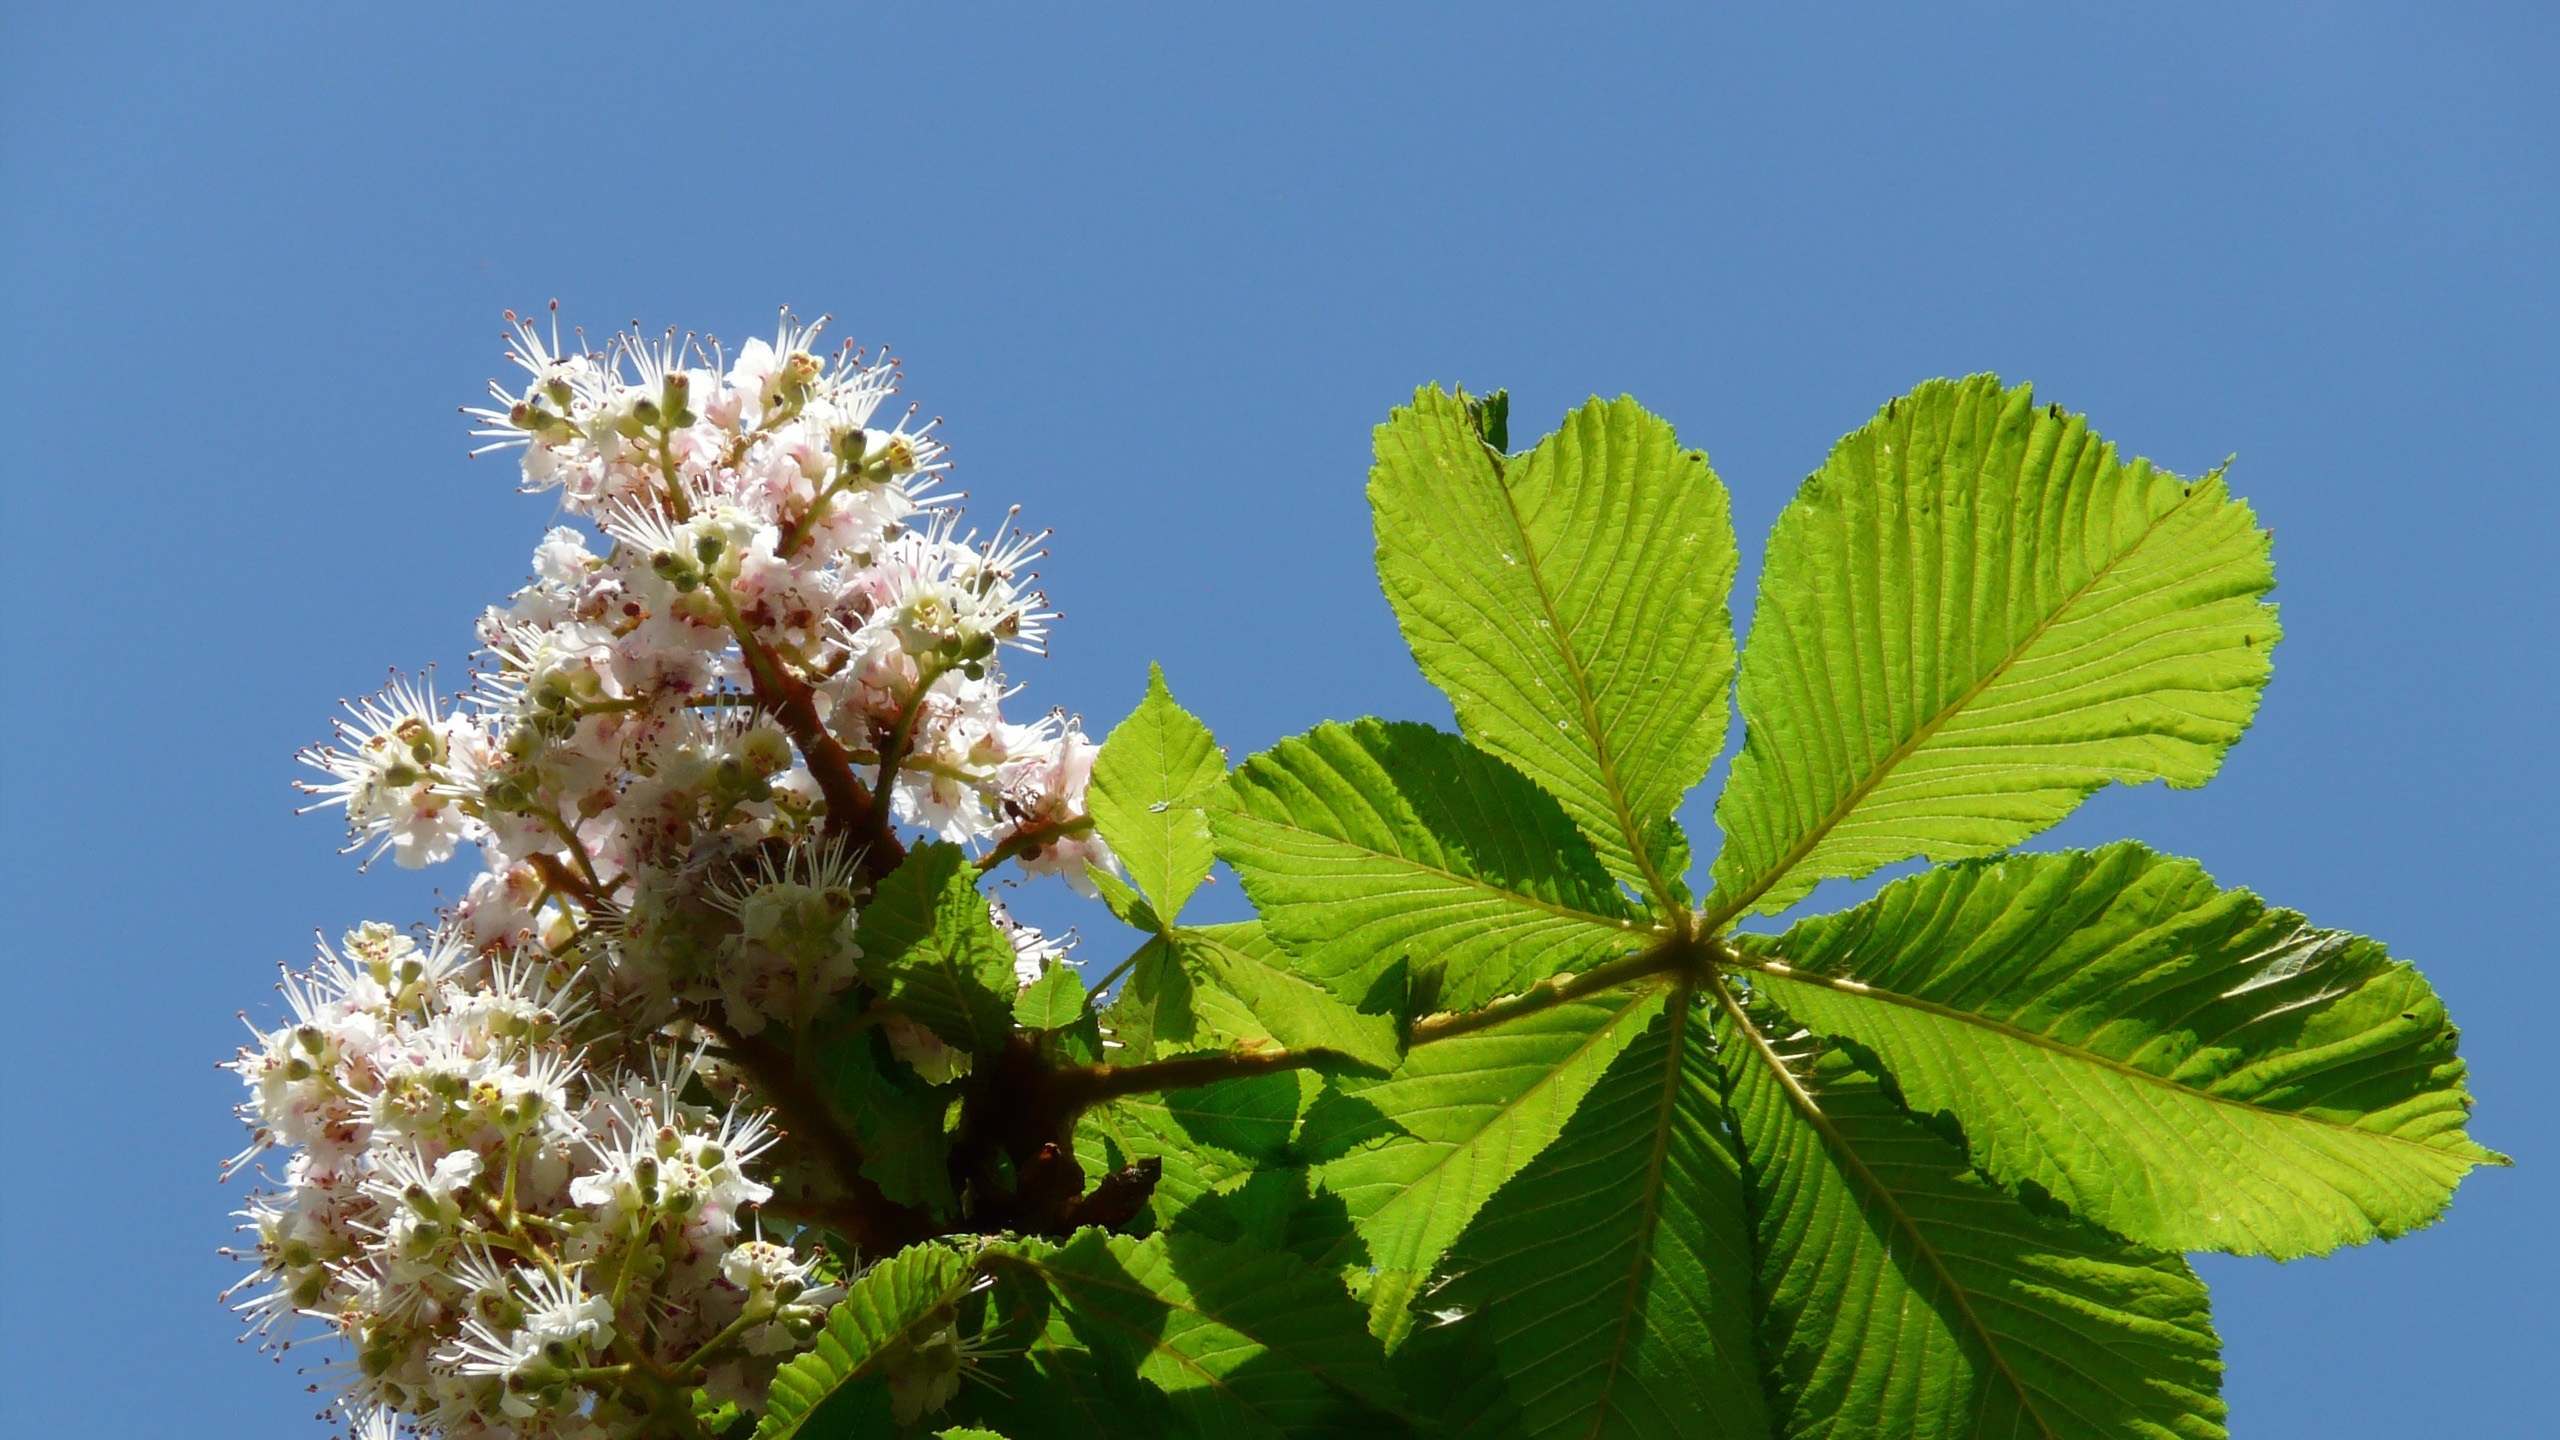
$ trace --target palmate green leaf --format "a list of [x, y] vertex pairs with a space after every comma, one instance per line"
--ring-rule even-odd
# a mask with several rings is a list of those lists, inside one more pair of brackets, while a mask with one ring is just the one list
[[1669, 817], [1722, 749], [1734, 647], [1726, 601], [1738, 561], [1726, 493], [1700, 452], [1681, 450], [1672, 427], [1627, 398], [1586, 403], [1531, 452], [1506, 459], [1483, 439], [1465, 401], [1430, 386], [1377, 430], [1369, 491], [1377, 531], [1379, 576], [1423, 672], [1448, 694], [1467, 738], [1511, 762], [1558, 798], [1613, 873], [1666, 907], [1684, 903], [1685, 842], [1675, 841]]
[[948, 1044], [975, 1054], [994, 1054], [1010, 1032], [1016, 980], [1012, 945], [991, 921], [985, 899], [975, 888], [976, 870], [958, 847], [940, 841], [918, 845], [884, 881], [861, 914], [857, 935], [865, 975], [899, 1012], [927, 1027]]
[[877, 1264], [850, 1285], [846, 1297], [835, 1305], [811, 1347], [780, 1367], [771, 1386], [767, 1412], [755, 1431], [755, 1440], [789, 1440], [804, 1433], [811, 1436], [894, 1434], [888, 1391], [873, 1381], [902, 1358], [909, 1343], [951, 1323], [957, 1305], [976, 1281], [977, 1259], [947, 1247], [931, 1244], [908, 1247]]
[[[1288, 1254], [1219, 1243], [1202, 1236], [1176, 1233], [1137, 1239], [1088, 1229], [1062, 1244], [1027, 1243], [990, 1258], [990, 1268], [1010, 1282], [1029, 1282], [1046, 1291], [1085, 1367], [1133, 1374], [1169, 1398], [1181, 1432], [1206, 1436], [1349, 1437], [1401, 1434], [1401, 1399], [1361, 1311], [1335, 1278]], [[1035, 1365], [1048, 1339], [1030, 1346]], [[1120, 1433], [1167, 1433], [1124, 1427]]]
[[1840, 443], [1781, 516], [1773, 533], [1739, 687], [1747, 739], [1716, 812], [1726, 843], [1715, 864], [1710, 919], [1783, 909], [1827, 877], [1854, 877], [1917, 855], [1942, 860], [1995, 853], [2056, 822], [2107, 781], [2201, 785], [2252, 719], [2280, 630], [2262, 596], [2273, 584], [2268, 537], [2215, 475], [2191, 482], [2118, 457], [2081, 420], [1983, 376], [1925, 384]]
[[2037, 1215], [1972, 1172], [1961, 1151], [1911, 1118], [1839, 1052], [1786, 1053], [1725, 1025], [1719, 1038], [1757, 1217], [1762, 1347], [1780, 1436], [1848, 1440], [1876, 1437], [2040, 1437], [2044, 1440], [2222, 1440], [2219, 1349], [2202, 1284], [2178, 1256], [2139, 1249], [2086, 1223]]
[[1269, 934], [1294, 956], [1296, 971], [1364, 1010], [1466, 1008], [1643, 944], [1648, 932], [1557, 802], [1508, 765], [1453, 736], [1418, 724], [1366, 720], [1321, 726], [1245, 761], [1209, 814], [1219, 853], [1238, 873]]
[[1208, 727], [1173, 701], [1159, 666], [1151, 666], [1148, 692], [1139, 707], [1110, 732], [1095, 759], [1088, 798], [1089, 814], [1157, 915], [1169, 926], [1211, 869], [1215, 858], [1199, 799], [1226, 775], [1225, 759]]
[[1343, 1199], [1357, 1230], [1327, 1260], [1334, 1265], [1372, 1265], [1383, 1271], [1426, 1273], [1492, 1195], [1549, 1145], [1619, 1053], [1641, 1035], [1663, 1003], [1659, 993], [1645, 990], [1568, 1002], [1503, 1025], [1415, 1048], [1390, 1078], [1321, 1099], [1305, 1120], [1300, 1145], [1319, 1160], [1317, 1172], [1326, 1189]]
[[1724, 1084], [1701, 1016], [1684, 992], [1616, 1059], [1551, 1146], [1493, 1197], [1453, 1249], [1444, 1267], [1455, 1277], [1424, 1302], [1437, 1313], [1466, 1312], [1453, 1326], [1479, 1329], [1498, 1363], [1520, 1435], [1536, 1437], [1767, 1437], [1770, 1421], [1753, 1347], [1753, 1252], [1743, 1177], [1725, 1132]]
[[1872, 1051], [1915, 1110], [1952, 1114], [1969, 1140], [1973, 1162], [2001, 1181], [2033, 1181], [2084, 1217], [2152, 1247], [2294, 1257], [2402, 1232], [2434, 1220], [2471, 1167], [2498, 1159], [2462, 1133], [2469, 1104], [2453, 1026], [2423, 978], [2370, 939], [2312, 928], [2299, 915], [2217, 887], [2199, 866], [2127, 843], [2092, 852], [2016, 856], [1950, 867], [1896, 883], [1860, 908], [1741, 944], [1769, 966], [1754, 987], [1799, 1022]]

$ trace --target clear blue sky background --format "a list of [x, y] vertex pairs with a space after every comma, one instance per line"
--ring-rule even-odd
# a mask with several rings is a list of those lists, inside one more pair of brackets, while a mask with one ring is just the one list
[[[270, 1005], [272, 967], [360, 917], [416, 918], [465, 872], [355, 875], [328, 820], [291, 818], [291, 752], [392, 664], [461, 666], [475, 609], [518, 583], [549, 506], [514, 494], [505, 462], [467, 463], [458, 406], [497, 368], [498, 312], [548, 301], [599, 331], [635, 317], [745, 337], [786, 301], [897, 347], [979, 499], [1055, 526], [1056, 657], [1020, 666], [1029, 694], [1110, 725], [1157, 661], [1238, 753], [1331, 716], [1447, 716], [1412, 670], [1373, 582], [1362, 486], [1370, 427], [1422, 380], [1511, 387], [1524, 441], [1586, 395], [1633, 392], [1713, 454], [1748, 552], [1831, 440], [1920, 378], [1990, 369], [2091, 416], [2105, 435], [2182, 472], [2221, 461], [2275, 532], [2287, 637], [2258, 727], [2206, 792], [2110, 792], [2044, 844], [2138, 836], [2423, 963], [2465, 1027], [2482, 1138], [2519, 1162], [2466, 1185], [2446, 1223], [2403, 1242], [2291, 1266], [2209, 1260], [2237, 1430], [2253, 1438], [2560, 1434], [2560, 1093], [2553, 1056], [2555, 400], [2560, 400], [2560, 27], [2538, 6], [1795, 6], [1786, 22], [1662, 9], [1288, 6], [1254, 19], [1118, 6], [918, 13], [848, 6], [7, 6], [0, 36], [0, 347], [8, 367], [0, 922], [5, 958], [0, 1434], [231, 1437], [318, 1434], [293, 1374], [232, 1345], [217, 1158], [232, 1150], [234, 1011]], [[1052, 924], [1078, 917], [1061, 893], [1027, 899]], [[1119, 943], [1084, 913], [1090, 958]]]

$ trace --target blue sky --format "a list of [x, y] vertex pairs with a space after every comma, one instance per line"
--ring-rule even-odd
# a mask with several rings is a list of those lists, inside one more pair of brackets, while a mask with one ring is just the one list
[[[2552, 1084], [2556, 471], [2560, 340], [2560, 25], [2535, 6], [1796, 6], [1783, 24], [1699, 9], [1298, 6], [1207, 18], [1188, 9], [554, 6], [121, 7], [8, 5], [0, 22], [0, 343], [23, 432], [5, 448], [0, 1044], [7, 1154], [0, 1433], [318, 1435], [294, 1374], [232, 1344], [218, 1159], [236, 1147], [222, 1060], [315, 928], [418, 916], [465, 872], [355, 875], [326, 819], [291, 817], [291, 753], [391, 665], [461, 667], [477, 607], [518, 584], [550, 506], [514, 493], [502, 461], [467, 462], [460, 406], [497, 367], [499, 312], [557, 300], [575, 321], [755, 334], [786, 301], [896, 349], [978, 501], [1054, 527], [1055, 656], [1016, 667], [1030, 693], [1106, 727], [1138, 697], [1151, 659], [1238, 754], [1327, 717], [1447, 715], [1413, 670], [1373, 581], [1362, 489], [1370, 427], [1423, 380], [1510, 387], [1524, 443], [1587, 394], [1633, 393], [1706, 449], [1734, 493], [1749, 595], [1761, 534], [1830, 441], [1920, 378], [1990, 369], [2090, 416], [2104, 435], [2184, 473], [2221, 462], [2274, 531], [2287, 637], [2259, 724], [2208, 790], [2109, 792], [2040, 845], [2137, 836], [2422, 963], [2465, 1028], [2482, 1138], [2519, 1164], [2474, 1178], [2436, 1229], [2320, 1262], [2209, 1262], [2237, 1430], [2256, 1437], [2560, 1434], [2549, 1368], [2560, 1318], [2560, 1087]], [[1091, 959], [1120, 941], [1056, 890], [1022, 897], [1035, 920], [1082, 923]]]

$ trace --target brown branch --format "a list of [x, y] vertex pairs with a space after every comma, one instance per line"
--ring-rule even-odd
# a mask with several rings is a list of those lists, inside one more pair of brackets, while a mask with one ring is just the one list
[[938, 1232], [930, 1215], [889, 1200], [876, 1183], [863, 1174], [864, 1152], [823, 1092], [800, 1070], [786, 1051], [760, 1036], [747, 1036], [720, 1022], [706, 1019], [702, 1023], [720, 1038], [726, 1056], [745, 1070], [785, 1123], [825, 1164], [843, 1193], [840, 1200], [826, 1203], [826, 1224], [863, 1252], [880, 1255]]
[[1088, 833], [1095, 825], [1090, 816], [1077, 816], [1068, 819], [1026, 827], [1018, 831], [974, 863], [981, 872], [989, 871], [1014, 856], [1038, 849], [1053, 840]]
[[563, 864], [558, 857], [547, 853], [535, 853], [527, 862], [551, 890], [572, 895], [592, 914], [606, 914], [615, 908], [607, 897], [599, 893], [595, 886]]
[[884, 877], [904, 859], [904, 849], [893, 833], [885, 801], [868, 790], [854, 773], [849, 753], [823, 722], [816, 707], [814, 688], [792, 672], [758, 638], [724, 588], [711, 585], [750, 668], [757, 705], [775, 717], [798, 747], [827, 804], [826, 832], [837, 837], [869, 833], [861, 861], [864, 871], [875, 880]]

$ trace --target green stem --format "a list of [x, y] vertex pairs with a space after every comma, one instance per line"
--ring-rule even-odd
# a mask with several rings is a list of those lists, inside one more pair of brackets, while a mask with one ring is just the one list
[[873, 793], [884, 817], [892, 795], [894, 781], [905, 758], [915, 725], [934, 685], [950, 668], [920, 666], [918, 683], [914, 694], [901, 711], [881, 750]]
[[547, 806], [533, 812], [553, 835], [562, 841], [587, 883], [591, 893], [601, 899], [604, 887], [583, 842], [555, 807]]
[[701, 1346], [690, 1356], [672, 1368], [670, 1375], [677, 1377], [687, 1377], [706, 1365], [707, 1360], [724, 1347], [733, 1342], [749, 1328], [771, 1318], [773, 1312], [769, 1310], [760, 1316], [751, 1308], [746, 1310]]
[[1349, 1058], [1329, 1049], [1236, 1051], [1217, 1055], [1187, 1056], [1129, 1066], [1098, 1065], [1061, 1069], [1046, 1077], [1055, 1099], [1071, 1112], [1126, 1095], [1193, 1088], [1222, 1080], [1301, 1069]]
[[[1134, 967], [1146, 947], [1143, 943], [1140, 948], [1122, 961], [1088, 989], [1088, 1009], [1097, 1003], [1100, 996]], [[1155, 939], [1161, 941], [1170, 950], [1172, 941], [1169, 933], [1159, 932]]]
[[1418, 1046], [1471, 1033], [1613, 988], [1666, 973], [1698, 974], [1731, 962], [1731, 953], [1719, 940], [1686, 938], [1670, 935], [1648, 949], [1610, 961], [1581, 973], [1552, 976], [1519, 993], [1468, 1011], [1429, 1016], [1414, 1022], [1408, 1044]]

